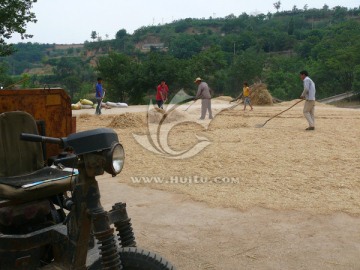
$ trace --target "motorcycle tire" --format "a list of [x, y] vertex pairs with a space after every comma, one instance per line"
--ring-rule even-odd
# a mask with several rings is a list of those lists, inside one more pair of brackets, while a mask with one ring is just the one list
[[[167, 260], [156, 254], [136, 247], [127, 247], [123, 248], [120, 248], [119, 252], [122, 266], [123, 266], [123, 270], [175, 270], [175, 267], [170, 264]], [[97, 259], [87, 270], [102, 270], [101, 259]]]

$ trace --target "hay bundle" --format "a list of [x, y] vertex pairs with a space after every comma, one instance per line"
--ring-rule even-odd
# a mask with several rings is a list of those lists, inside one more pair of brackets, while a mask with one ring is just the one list
[[144, 125], [144, 120], [142, 116], [138, 114], [132, 113], [130, 113], [126, 112], [128, 113], [118, 115], [114, 117], [108, 127], [115, 128], [121, 128], [136, 127], [140, 127]]
[[260, 83], [256, 83], [250, 86], [251, 90], [251, 96], [250, 94], [251, 102], [254, 105], [272, 105], [273, 103], [273, 99], [270, 93], [267, 89], [267, 88], [266, 84]]

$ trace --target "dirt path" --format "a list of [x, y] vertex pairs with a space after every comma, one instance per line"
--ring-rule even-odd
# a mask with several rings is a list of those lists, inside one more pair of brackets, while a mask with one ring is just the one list
[[360, 236], [359, 232], [360, 220], [343, 213], [336, 213], [329, 215], [313, 215], [298, 211], [277, 211], [260, 208], [254, 208], [245, 212], [234, 209], [220, 208], [210, 208], [206, 204], [193, 201], [186, 196], [147, 188], [136, 188], [116, 182], [116, 178], [103, 177], [99, 182], [102, 195], [102, 201], [105, 208], [110, 209], [115, 200], [127, 203], [128, 213], [132, 220], [138, 246], [159, 253], [174, 264], [179, 269], [185, 270], [222, 269], [252, 269], [256, 270], [281, 269], [302, 269], [343, 270], [360, 269]]
[[[304, 130], [306, 122], [302, 114], [302, 105], [298, 105], [284, 114], [270, 121], [262, 128], [255, 128], [256, 124], [263, 123], [270, 117], [291, 106], [295, 101], [286, 102], [272, 106], [255, 106], [253, 112], [242, 112], [241, 105], [230, 111], [221, 111], [229, 103], [214, 100], [213, 110], [219, 113], [213, 121], [197, 122], [201, 108], [197, 103], [185, 112], [181, 109], [163, 125], [164, 133], [151, 134], [151, 117], [144, 116], [148, 106], [131, 106], [127, 108], [104, 110], [102, 116], [95, 116], [92, 110], [72, 111], [77, 117], [77, 131], [101, 127], [112, 127], [118, 134], [125, 148], [126, 160], [123, 172], [115, 178], [103, 176], [100, 185], [104, 206], [109, 209], [113, 203], [120, 201], [127, 202], [129, 215], [132, 219], [139, 246], [157, 252], [165, 257], [180, 269], [261, 269], [313, 269], [360, 270], [360, 197], [359, 166], [360, 154], [360, 110], [338, 108], [331, 106], [316, 104], [316, 131], [309, 133]], [[205, 148], [194, 156], [177, 159], [168, 157], [197, 144], [199, 138], [208, 143]], [[152, 145], [140, 144], [133, 134], [149, 135], [164, 153], [155, 153]], [[215, 179], [236, 179], [233, 183], [216, 182]], [[200, 177], [200, 183], [194, 183], [195, 177]], [[174, 120], [180, 120], [178, 125], [172, 125]], [[180, 181], [172, 183], [176, 177]]]

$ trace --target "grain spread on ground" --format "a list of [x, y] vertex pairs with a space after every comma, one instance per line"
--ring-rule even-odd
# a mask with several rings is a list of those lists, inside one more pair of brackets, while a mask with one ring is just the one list
[[[359, 155], [360, 143], [360, 110], [340, 108], [316, 103], [316, 130], [310, 133], [305, 130], [307, 123], [302, 113], [303, 103], [297, 105], [285, 113], [273, 119], [262, 128], [254, 127], [295, 103], [297, 99], [269, 106], [254, 106], [254, 111], [242, 111], [242, 106], [219, 112], [207, 127], [194, 120], [174, 127], [169, 134], [169, 146], [177, 150], [189, 148], [197, 141], [196, 136], [207, 138], [211, 143], [197, 155], [183, 160], [173, 160], [147, 150], [134, 139], [133, 133], [147, 133], [147, 106], [143, 106], [142, 112], [123, 113], [121, 109], [108, 110], [101, 116], [89, 115], [81, 116], [81, 111], [77, 111], [77, 131], [101, 127], [114, 127], [118, 133], [126, 150], [126, 162], [122, 173], [117, 177], [119, 182], [135, 186], [145, 186], [150, 188], [185, 194], [198, 201], [204, 202], [211, 206], [229, 207], [246, 210], [256, 207], [284, 210], [298, 210], [313, 213], [331, 213], [340, 211], [355, 215], [359, 215], [360, 203], [360, 184], [359, 180], [360, 170]], [[190, 119], [199, 119], [201, 102], [197, 102], [184, 112], [189, 103], [178, 108], [176, 117], [183, 115]], [[187, 177], [187, 181], [175, 183], [134, 183], [130, 180], [134, 177], [161, 177], [168, 181]], [[229, 102], [221, 99], [214, 99], [213, 110], [227, 106]], [[189, 183], [195, 177], [204, 180], [200, 183]]]
[[[115, 128], [125, 149], [125, 166], [121, 174], [113, 178], [107, 174], [98, 178], [104, 208], [110, 209], [115, 201], [126, 201], [139, 245], [164, 256], [178, 268], [186, 270], [203, 269], [326, 269], [337, 270], [360, 269], [358, 260], [360, 191], [359, 175], [360, 171], [359, 158], [360, 110], [340, 108], [316, 102], [316, 131], [309, 133], [304, 130], [307, 125], [302, 113], [303, 103], [298, 104], [285, 113], [271, 120], [262, 129], [254, 126], [295, 104], [298, 100], [292, 100], [268, 106], [254, 106], [254, 111], [242, 111], [242, 105], [226, 110], [229, 105], [229, 97], [222, 100], [215, 98], [212, 103], [213, 112], [217, 112], [214, 119], [199, 121], [201, 103], [197, 101], [185, 112], [191, 101], [178, 108], [185, 117], [180, 124], [172, 126], [174, 122], [164, 123], [164, 128], [171, 127], [168, 138], [169, 146], [178, 151], [189, 148], [199, 140], [196, 136], [205, 137], [211, 142], [203, 151], [193, 157], [181, 160], [171, 160], [147, 150], [134, 139], [134, 134], [148, 134], [149, 130], [146, 118], [148, 107], [139, 105], [118, 109], [104, 110], [102, 115], [87, 114], [84, 110], [72, 111], [77, 118], [77, 131], [109, 126], [115, 117], [128, 112], [127, 117], [139, 116], [143, 121], [143, 125]], [[133, 177], [147, 177], [152, 183], [142, 181], [135, 183]], [[179, 183], [154, 183], [155, 179], [169, 180]], [[232, 181], [233, 176], [238, 183], [221, 183], [221, 179]], [[217, 178], [220, 183], [208, 182]]]

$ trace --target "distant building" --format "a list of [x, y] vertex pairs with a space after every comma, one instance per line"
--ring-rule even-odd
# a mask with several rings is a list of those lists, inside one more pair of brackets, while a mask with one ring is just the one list
[[142, 45], [141, 50], [144, 52], [149, 52], [151, 49], [152, 48], [163, 51], [166, 51], [167, 49], [164, 45], [164, 43], [147, 43]]
[[60, 50], [65, 50], [71, 48], [83, 48], [84, 46], [84, 44], [55, 44], [55, 49]]

